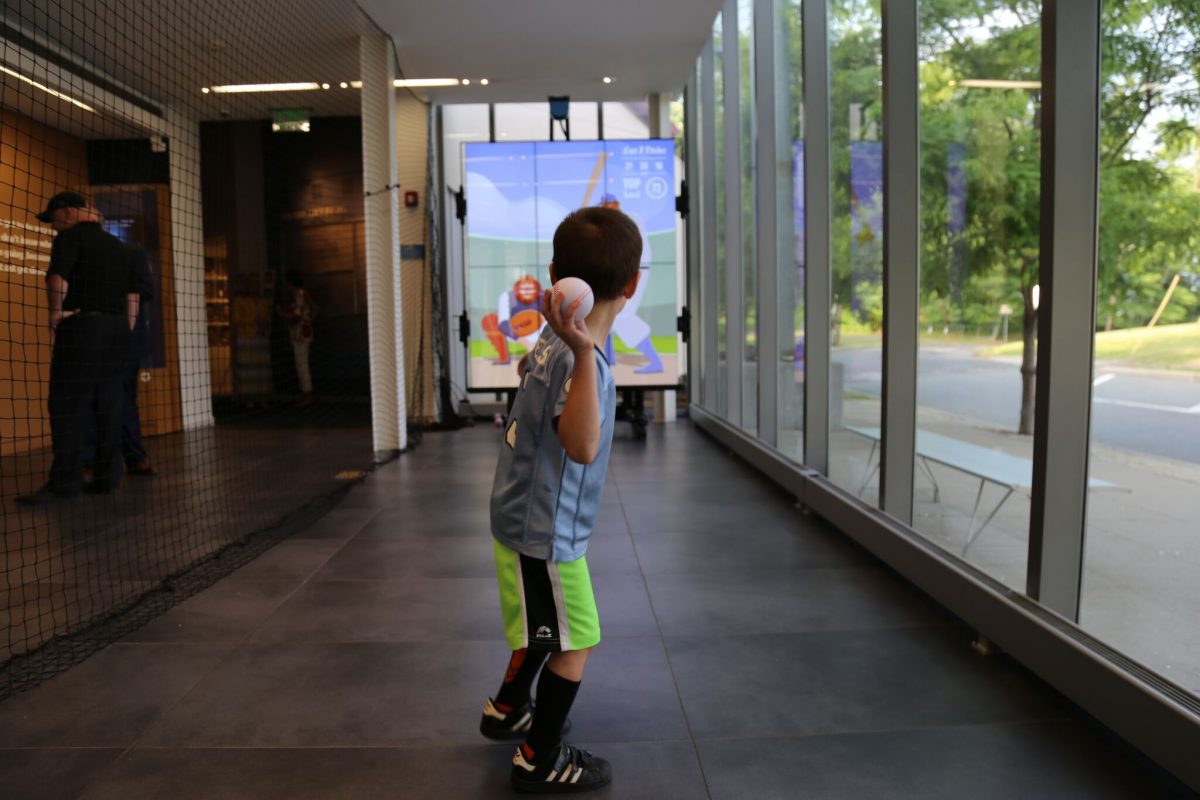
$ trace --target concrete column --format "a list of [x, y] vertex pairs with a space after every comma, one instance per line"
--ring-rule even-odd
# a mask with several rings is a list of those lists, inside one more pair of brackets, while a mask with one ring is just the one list
[[189, 430], [213, 425], [208, 336], [205, 302], [199, 127], [198, 122], [168, 108], [166, 116], [169, 145], [172, 267], [174, 281], [177, 341], [180, 370], [180, 396], [183, 428]]
[[360, 38], [360, 60], [363, 146], [365, 246], [368, 299], [369, 352], [371, 378], [373, 445], [377, 460], [386, 458], [406, 448], [407, 444], [402, 323], [399, 271], [399, 238], [396, 140], [395, 59], [391, 41], [380, 35], [365, 35]]

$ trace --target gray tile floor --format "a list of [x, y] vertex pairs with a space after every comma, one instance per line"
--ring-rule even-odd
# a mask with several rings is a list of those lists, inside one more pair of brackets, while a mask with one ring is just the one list
[[[589, 557], [605, 635], [590, 664], [575, 708], [571, 738], [614, 762], [614, 784], [593, 796], [620, 798], [1141, 798], [1173, 796], [1155, 777], [1017, 665], [972, 653], [969, 632], [829, 526], [796, 510], [789, 499], [687, 424], [652, 427], [649, 442], [635, 442], [619, 427], [601, 518]], [[0, 795], [6, 798], [506, 798], [510, 746], [489, 744], [476, 733], [483, 698], [496, 690], [505, 662], [487, 531], [487, 503], [498, 440], [496, 428], [428, 435], [419, 448], [379, 470], [322, 520], [208, 590], [47, 684], [0, 704]]]

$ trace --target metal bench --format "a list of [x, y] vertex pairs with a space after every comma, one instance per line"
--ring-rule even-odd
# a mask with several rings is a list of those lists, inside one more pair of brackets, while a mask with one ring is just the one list
[[[962, 550], [963, 556], [1011, 495], [1016, 491], [1028, 495], [1032, 493], [1032, 462], [1028, 459], [928, 431], [917, 430], [916, 449], [917, 462], [933, 484], [935, 503], [939, 497], [940, 490], [929, 462], [935, 462], [977, 478], [980, 482], [973, 509], [967, 539]], [[882, 429], [878, 427], [846, 426], [847, 430], [871, 440], [872, 444], [864, 479], [858, 491], [860, 496], [881, 467], [877, 457]], [[976, 528], [985, 483], [992, 483], [1005, 490], [1005, 494]], [[1088, 491], [1103, 489], [1120, 490], [1117, 484], [1089, 477]]]

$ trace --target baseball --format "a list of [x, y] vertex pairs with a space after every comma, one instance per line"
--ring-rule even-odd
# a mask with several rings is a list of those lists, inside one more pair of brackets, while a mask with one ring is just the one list
[[[567, 277], [559, 280], [553, 286], [552, 304], [554, 308], [558, 308], [561, 301], [564, 308], [568, 307], [578, 299], [582, 297], [582, 302], [576, 311], [575, 318], [583, 321], [591, 311], [594, 305], [594, 298], [591, 287], [582, 279], [574, 277]], [[560, 299], [565, 297], [565, 303]]]

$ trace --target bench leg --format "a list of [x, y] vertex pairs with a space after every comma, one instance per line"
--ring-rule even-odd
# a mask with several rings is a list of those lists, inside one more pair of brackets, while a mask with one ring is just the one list
[[939, 501], [940, 489], [930, 465], [927, 459], [923, 457], [920, 457], [918, 463], [922, 465], [926, 474], [929, 478], [934, 488], [933, 501], [935, 503]]
[[1013, 488], [1009, 486], [1003, 496], [983, 522], [976, 530], [975, 526], [975, 522], [982, 493], [984, 481], [981, 479], [980, 487], [968, 534], [968, 539], [962, 550], [962, 555], [966, 556], [968, 550], [974, 542], [998, 512], [1013, 492]]
[[873, 441], [872, 446], [868, 457], [866, 473], [857, 493], [860, 497], [869, 484], [872, 478], [879, 469], [879, 463], [875, 463], [874, 459], [878, 446], [878, 441]]

